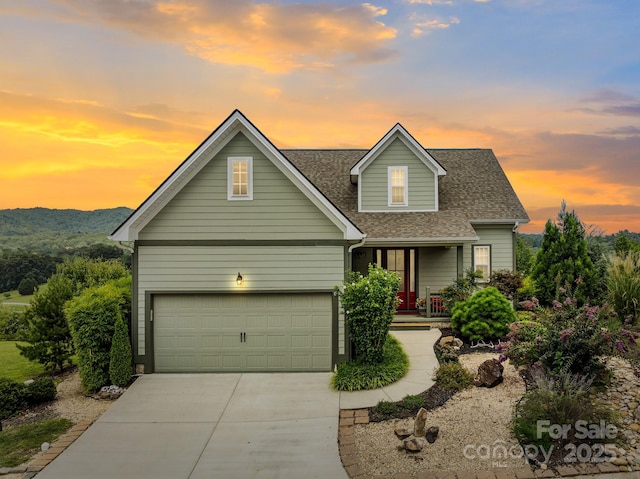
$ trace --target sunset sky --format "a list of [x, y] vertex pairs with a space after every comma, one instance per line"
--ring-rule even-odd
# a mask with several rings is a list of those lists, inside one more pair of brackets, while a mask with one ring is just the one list
[[546, 220], [556, 216], [563, 198], [584, 222], [612, 234], [622, 229], [640, 230], [640, 0], [395, 0], [356, 2], [217, 0], [0, 0], [0, 208], [50, 207], [88, 210], [120, 206], [137, 207], [174, 168], [237, 107], [278, 147], [371, 147], [398, 121], [426, 148], [493, 148], [532, 220], [522, 232], [542, 232]]

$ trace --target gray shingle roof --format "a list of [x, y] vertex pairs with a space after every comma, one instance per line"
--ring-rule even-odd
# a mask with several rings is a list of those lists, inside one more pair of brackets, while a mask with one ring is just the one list
[[439, 212], [398, 213], [358, 213], [357, 186], [350, 183], [349, 169], [369, 151], [358, 149], [315, 150], [283, 149], [282, 153], [338, 208], [361, 230], [367, 234], [369, 240], [393, 240], [445, 242], [476, 238], [477, 234], [470, 223], [477, 222], [495, 223], [516, 222], [527, 222], [529, 218], [493, 152], [488, 149], [426, 149], [446, 170], [448, 174], [439, 180]]

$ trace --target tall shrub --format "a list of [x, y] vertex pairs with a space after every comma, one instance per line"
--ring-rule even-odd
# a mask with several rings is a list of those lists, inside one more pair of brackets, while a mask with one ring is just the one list
[[509, 324], [516, 320], [516, 315], [510, 303], [495, 287], [488, 287], [477, 292], [468, 300], [456, 304], [453, 309], [451, 319], [452, 327], [471, 340], [481, 340], [499, 338], [509, 332]]
[[615, 254], [609, 260], [607, 271], [607, 288], [608, 298], [618, 317], [622, 321], [627, 323], [636, 324], [640, 321], [640, 252], [636, 251], [629, 251], [619, 254]]
[[477, 280], [482, 277], [482, 273], [469, 268], [465, 272], [464, 276], [456, 278], [452, 283], [444, 288], [441, 293], [443, 304], [447, 311], [451, 312], [456, 304], [460, 302], [465, 301], [471, 297], [478, 288], [477, 284]]
[[357, 359], [365, 364], [373, 364], [381, 362], [383, 357], [383, 349], [389, 329], [399, 303], [398, 296], [400, 281], [397, 273], [388, 271], [378, 266], [369, 265], [368, 274], [365, 278], [359, 273], [349, 272], [348, 279], [343, 282], [343, 288], [336, 288], [341, 302], [350, 336], [355, 346], [355, 354]]
[[102, 286], [87, 289], [68, 304], [67, 313], [78, 360], [78, 366], [83, 388], [88, 392], [95, 391], [110, 381], [109, 372], [111, 345], [114, 334], [116, 321], [126, 315], [130, 308], [130, 278], [126, 278], [109, 282]]
[[588, 252], [585, 229], [575, 212], [567, 213], [564, 201], [558, 216], [558, 222], [554, 223], [550, 220], [546, 223], [541, 248], [537, 256], [535, 265], [531, 273], [537, 287], [537, 297], [543, 305], [549, 305], [563, 295], [563, 290], [574, 286], [574, 294], [579, 303], [583, 304], [590, 298], [594, 298], [597, 293], [597, 281], [596, 270]]
[[47, 283], [47, 287], [40, 291], [36, 292], [30, 307], [25, 311], [25, 318], [28, 328], [24, 336], [29, 345], [16, 345], [23, 356], [30, 360], [39, 362], [44, 365], [46, 369], [61, 371], [70, 360], [73, 353], [73, 348], [71, 336], [64, 312], [65, 303], [73, 297], [72, 283], [66, 277], [56, 274], [51, 277]]
[[71, 281], [74, 288], [74, 293], [78, 294], [87, 288], [91, 288], [103, 285], [111, 281], [128, 277], [130, 274], [120, 260], [113, 260], [91, 259], [81, 257], [77, 257], [72, 259], [67, 259], [63, 264], [58, 266], [58, 272], [66, 277]]
[[515, 300], [518, 290], [524, 286], [522, 274], [518, 271], [514, 271], [506, 269], [492, 271], [488, 285], [491, 286], [496, 287], [500, 293], [510, 300]]
[[109, 375], [112, 384], [122, 387], [126, 387], [131, 379], [132, 369], [132, 353], [128, 329], [121, 315], [116, 321], [114, 333], [110, 353]]
[[610, 308], [584, 305], [580, 306], [575, 298], [568, 296], [562, 302], [554, 301], [552, 308], [541, 308], [534, 302], [527, 302], [529, 308], [533, 310], [532, 320], [512, 325], [507, 341], [500, 344], [504, 358], [512, 359], [515, 364], [531, 364], [538, 362], [543, 365], [550, 375], [555, 377], [567, 373], [585, 375], [600, 381], [605, 378], [606, 368], [603, 358], [612, 355], [622, 356], [633, 361], [637, 348], [637, 334], [621, 328], [612, 321]]

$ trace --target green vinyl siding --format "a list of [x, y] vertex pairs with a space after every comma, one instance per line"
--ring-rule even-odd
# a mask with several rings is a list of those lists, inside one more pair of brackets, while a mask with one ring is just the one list
[[[344, 248], [340, 246], [142, 246], [138, 247], [137, 262], [138, 267], [137, 278], [137, 347], [139, 356], [145, 354], [146, 297], [148, 292], [203, 292], [300, 291], [330, 291], [343, 280], [346, 267], [344, 263]], [[235, 280], [239, 271], [245, 280], [243, 286], [238, 286]], [[339, 342], [344, 346], [344, 332], [340, 330]]]
[[[436, 211], [436, 197], [435, 174], [420, 160], [414, 155], [400, 139], [395, 139], [375, 160], [362, 171], [360, 179], [361, 211]], [[388, 166], [408, 166], [408, 206], [388, 206]]]
[[418, 282], [419, 286], [418, 295], [423, 297], [428, 286], [434, 294], [453, 282], [457, 276], [457, 249], [454, 247], [449, 248], [441, 247], [425, 247], [419, 249], [418, 254], [419, 261], [418, 266]]
[[[268, 240], [293, 239], [314, 240], [343, 239], [343, 233], [242, 133], [238, 133], [142, 230], [139, 235], [139, 240], [208, 240], [253, 239]], [[227, 201], [227, 157], [251, 157], [253, 169], [253, 200], [243, 201]]]
[[491, 271], [505, 269], [512, 270], [515, 268], [514, 261], [514, 234], [512, 230], [513, 225], [499, 226], [483, 226], [473, 225], [480, 240], [478, 242], [464, 245], [464, 270], [473, 267], [473, 245], [490, 246], [490, 251]]

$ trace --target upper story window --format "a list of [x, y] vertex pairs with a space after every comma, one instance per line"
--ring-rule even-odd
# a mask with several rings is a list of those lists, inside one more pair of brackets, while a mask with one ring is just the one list
[[490, 276], [491, 269], [490, 264], [490, 246], [473, 246], [473, 253], [474, 271], [480, 271], [483, 277], [478, 280], [484, 282], [488, 281]]
[[252, 200], [253, 196], [252, 181], [253, 177], [252, 166], [252, 157], [228, 157], [228, 200]]
[[388, 206], [408, 206], [408, 166], [388, 166]]

